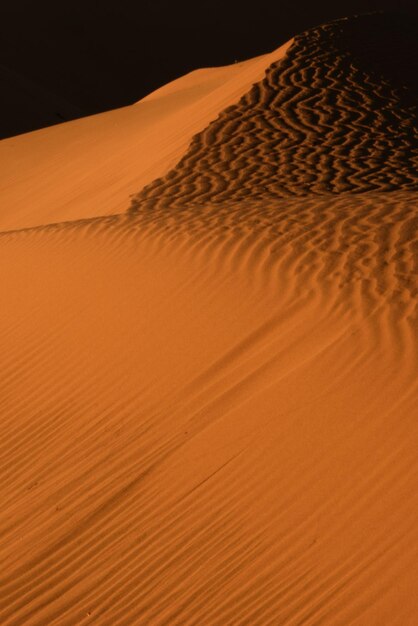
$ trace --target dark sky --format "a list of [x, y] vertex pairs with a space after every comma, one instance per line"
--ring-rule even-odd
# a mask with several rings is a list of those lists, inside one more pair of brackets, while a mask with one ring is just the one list
[[230, 63], [270, 51], [304, 29], [335, 18], [367, 11], [397, 9], [410, 14], [415, 20], [418, 15], [418, 3], [414, 0], [339, 0], [335, 2], [286, 0], [273, 2], [254, 0], [250, 3], [231, 0], [203, 0], [192, 2], [169, 0], [120, 0], [116, 2], [84, 0], [61, 2], [57, 0], [2, 0], [0, 8], [0, 37], [1, 63], [9, 85], [16, 75], [30, 79], [30, 84], [55, 95], [53, 115], [43, 112], [44, 100], [37, 92], [33, 106], [19, 88], [14, 96], [0, 104], [1, 121], [0, 136], [8, 136], [75, 116], [94, 113], [132, 103], [161, 85], [195, 68]]

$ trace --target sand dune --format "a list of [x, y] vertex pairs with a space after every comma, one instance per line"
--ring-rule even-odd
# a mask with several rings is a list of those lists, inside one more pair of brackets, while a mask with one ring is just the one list
[[196, 71], [155, 92], [135, 105], [16, 137], [0, 142], [0, 187], [2, 199], [0, 219], [0, 229], [6, 230], [101, 215], [113, 214], [125, 211], [129, 201], [129, 196], [158, 176], [166, 173], [178, 160], [186, 150], [193, 135], [203, 129], [221, 110], [234, 102], [250, 88], [253, 82], [262, 79], [267, 65], [283, 56], [291, 41], [272, 53], [228, 67]]
[[[85, 203], [71, 222], [60, 204], [61, 223], [8, 230], [0, 234], [2, 376], [0, 380], [1, 415], [0, 618], [1, 624], [209, 624], [310, 624], [413, 625], [417, 622], [417, 528], [418, 279], [416, 183], [410, 89], [364, 64], [357, 44], [366, 31], [372, 44], [371, 17], [333, 23], [297, 36], [281, 61], [268, 59], [259, 82], [231, 103], [225, 81], [226, 110], [211, 109], [229, 71], [239, 81], [233, 69], [201, 74], [209, 110], [216, 113], [184, 149], [176, 165], [160, 164], [159, 177], [144, 186], [119, 214], [87, 215]], [[188, 97], [199, 91], [197, 76], [185, 78], [183, 93], [174, 85], [146, 99], [150, 107], [180, 97], [178, 113], [190, 110]], [[25, 215], [30, 227], [42, 205], [36, 203]], [[79, 122], [62, 125], [60, 132], [81, 133]], [[99, 199], [97, 175], [90, 193]], [[391, 26], [376, 18], [376, 29]], [[173, 137], [173, 157], [181, 141]], [[356, 54], [349, 52], [355, 32]]]
[[[412, 88], [396, 87], [386, 74], [390, 69], [383, 54], [379, 64], [371, 56], [368, 46], [353, 55], [349, 53], [350, 41], [369, 40], [370, 36], [366, 25], [361, 21], [333, 23], [298, 36], [284, 59], [274, 63], [267, 69], [265, 78], [236, 104], [221, 112], [217, 119], [194, 138], [189, 149], [176, 166], [162, 179], [155, 180], [137, 196], [134, 207], [148, 201], [174, 204], [208, 201], [218, 203], [253, 198], [274, 199], [280, 197], [347, 192], [388, 191], [403, 189], [416, 189], [417, 175], [416, 101], [411, 95]], [[394, 29], [374, 16], [381, 30], [380, 37], [388, 39]], [[418, 64], [410, 59], [411, 67], [418, 69]]]

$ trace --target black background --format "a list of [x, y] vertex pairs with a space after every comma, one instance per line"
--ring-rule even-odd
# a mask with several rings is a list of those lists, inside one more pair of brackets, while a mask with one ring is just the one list
[[[7, 5], [3, 0], [0, 9], [0, 41], [1, 65], [64, 99], [84, 115], [98, 112], [132, 103], [163, 84], [193, 69], [231, 63], [273, 50], [293, 36], [307, 28], [338, 17], [378, 10], [400, 10], [415, 19], [418, 15], [418, 3], [414, 0], [340, 0], [334, 3], [319, 1], [303, 2], [295, 0], [240, 2], [233, 0], [218, 0], [195, 2], [177, 1], [121, 0], [114, 2], [83, 0], [61, 2], [49, 0], [15, 0]], [[8, 136], [35, 128], [53, 121], [32, 118], [28, 106], [21, 115], [7, 111], [7, 103], [0, 104], [1, 123], [0, 136]], [[65, 118], [77, 116], [66, 112]]]

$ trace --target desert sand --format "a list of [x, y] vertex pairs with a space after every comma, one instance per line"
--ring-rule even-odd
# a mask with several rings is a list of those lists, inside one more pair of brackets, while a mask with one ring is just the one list
[[0, 228], [6, 230], [124, 212], [129, 204], [129, 196], [162, 175], [180, 159], [194, 135], [203, 129], [221, 110], [234, 103], [251, 88], [253, 83], [263, 78], [266, 67], [282, 58], [292, 42], [288, 42], [272, 53], [227, 67], [198, 70], [177, 80], [149, 95], [135, 105], [89, 117], [0, 141], [0, 189], [2, 204]]
[[379, 60], [382, 41], [387, 43], [393, 24], [375, 15], [339, 21], [304, 32], [270, 55], [230, 67], [199, 71], [172, 83], [134, 106], [9, 139], [1, 143], [0, 282], [3, 296], [1, 305], [0, 452], [0, 623], [6, 625], [138, 624], [143, 625], [309, 625], [414, 626], [418, 620], [418, 412], [418, 284], [416, 140], [411, 85], [399, 83]]

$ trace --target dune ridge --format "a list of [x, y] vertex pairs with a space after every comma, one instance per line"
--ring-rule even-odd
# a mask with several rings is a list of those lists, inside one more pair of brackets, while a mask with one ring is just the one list
[[[1, 482], [0, 547], [0, 623], [7, 625], [125, 624], [174, 625], [415, 625], [418, 609], [417, 457], [418, 353], [418, 227], [416, 181], [412, 163], [415, 144], [410, 130], [411, 92], [394, 80], [376, 83], [376, 69], [366, 78], [352, 62], [361, 47], [358, 37], [354, 52], [347, 53], [353, 33], [370, 28], [372, 17], [329, 24], [299, 36], [280, 64], [267, 67], [265, 79], [196, 136], [175, 168], [140, 191], [125, 212], [0, 233], [0, 282], [4, 294], [0, 328], [2, 351], [0, 457]], [[312, 104], [306, 84], [312, 63], [316, 84]], [[372, 162], [371, 152], [378, 145], [380, 166]], [[314, 117], [320, 102], [324, 107], [323, 118]], [[356, 115], [354, 94], [363, 105]]]
[[[348, 192], [387, 191], [402, 189], [417, 190], [418, 151], [416, 105], [408, 89], [394, 85], [384, 74], [387, 70], [386, 57], [383, 53], [379, 63], [371, 62], [369, 48], [360, 49], [360, 54], [350, 53], [350, 40], [362, 39], [369, 43], [376, 36], [370, 28], [370, 16], [363, 16], [350, 20], [340, 20], [297, 36], [284, 58], [269, 67], [263, 80], [255, 85], [237, 104], [227, 108], [203, 131], [194, 137], [189, 149], [175, 168], [143, 189], [133, 201], [131, 211], [143, 203], [167, 202], [188, 204], [208, 200], [213, 203], [254, 198], [268, 199], [279, 197]], [[393, 31], [385, 17], [382, 22], [373, 16], [372, 24], [378, 29], [376, 45]], [[409, 59], [412, 71], [418, 68], [415, 49], [415, 60]]]
[[6, 230], [44, 225], [49, 223], [87, 218], [125, 212], [129, 202], [129, 196], [174, 166], [186, 149], [192, 137], [201, 130], [224, 108], [235, 101], [265, 75], [265, 66], [282, 57], [292, 41], [266, 55], [227, 67], [198, 70], [176, 80], [131, 106], [22, 135], [0, 142], [0, 187], [2, 199], [2, 209], [0, 213], [0, 230]]

